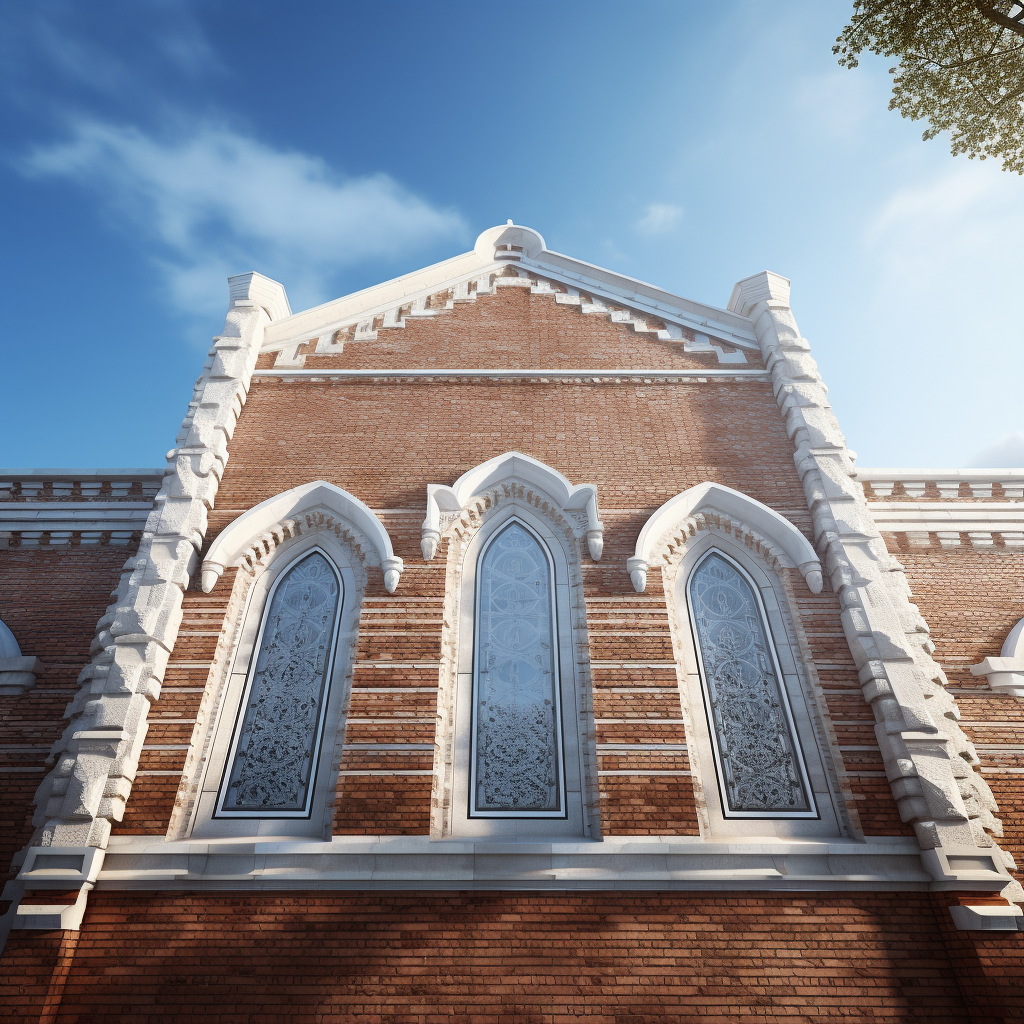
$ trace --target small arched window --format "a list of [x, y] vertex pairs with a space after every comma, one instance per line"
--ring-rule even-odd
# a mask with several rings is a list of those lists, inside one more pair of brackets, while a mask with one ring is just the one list
[[710, 549], [693, 568], [687, 586], [687, 597], [724, 815], [728, 818], [818, 818], [780, 667], [760, 595], [739, 564], [716, 549]]
[[286, 570], [276, 582], [268, 598], [256, 646], [257, 656], [252, 660], [222, 779], [215, 817], [304, 818], [310, 816], [343, 597], [343, 582], [332, 562], [317, 548]]
[[512, 519], [486, 543], [478, 559], [470, 764], [470, 817], [566, 817], [566, 810], [554, 566], [543, 542], [519, 520]]

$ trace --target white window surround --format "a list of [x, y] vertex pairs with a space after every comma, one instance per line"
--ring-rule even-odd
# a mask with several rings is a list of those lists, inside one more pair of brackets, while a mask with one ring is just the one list
[[[169, 824], [168, 838], [291, 837], [330, 839], [334, 788], [341, 754], [362, 599], [367, 577], [356, 549], [340, 529], [323, 526], [283, 541], [251, 576], [238, 572], [217, 654], [203, 700], [183, 774], [182, 790], [191, 797]], [[308, 811], [301, 815], [278, 814], [224, 816], [218, 809], [224, 775], [230, 764], [234, 735], [257, 652], [266, 611], [274, 589], [286, 572], [315, 550], [325, 556], [340, 577], [342, 594], [320, 733], [321, 737]]]
[[[582, 591], [580, 535], [586, 527], [568, 519], [554, 497], [511, 475], [497, 482], [488, 474], [489, 489], [472, 497], [458, 518], [441, 524], [449, 541], [438, 704], [439, 725], [435, 749], [436, 797], [432, 806], [431, 839], [513, 840], [567, 840], [600, 836], [588, 641]], [[525, 525], [547, 550], [554, 574], [566, 815], [558, 817], [470, 817], [470, 746], [475, 645], [476, 583], [480, 554], [487, 542], [514, 519]]]
[[[627, 559], [626, 566], [636, 592], [644, 593], [649, 568], [657, 562], [660, 553], [681, 543], [696, 531], [691, 519], [700, 512], [723, 513], [732, 519], [748, 545], [767, 554], [771, 562], [783, 568], [798, 568], [812, 593], [819, 593], [823, 587], [822, 567], [811, 543], [790, 521], [766, 505], [743, 493], [718, 483], [704, 482], [688, 489], [668, 500], [654, 512], [641, 530], [633, 556]], [[677, 535], [673, 541], [668, 538], [671, 534]]]
[[207, 594], [211, 591], [226, 567], [257, 564], [265, 554], [289, 534], [291, 524], [311, 515], [325, 515], [346, 523], [360, 534], [357, 544], [369, 564], [380, 565], [387, 592], [392, 593], [397, 589], [404, 562], [394, 554], [390, 538], [384, 526], [370, 508], [352, 494], [333, 484], [320, 480], [296, 487], [267, 499], [245, 512], [222, 530], [211, 546], [202, 564], [202, 588]]
[[1024, 619], [1022, 617], [1010, 631], [1002, 646], [1000, 656], [996, 658], [987, 657], [981, 663], [970, 667], [972, 675], [977, 676], [986, 675], [989, 686], [993, 691], [1024, 699]]
[[[725, 529], [703, 526], [695, 535], [666, 559], [663, 570], [691, 767], [694, 774], [702, 837], [709, 839], [828, 839], [860, 836], [840, 795], [842, 764], [828, 717], [816, 698], [817, 677], [792, 610], [792, 599], [783, 580], [764, 559]], [[753, 586], [775, 655], [778, 678], [788, 704], [816, 814], [765, 813], [754, 816], [730, 813], [717, 781], [719, 777], [715, 745], [707, 711], [705, 688], [687, 597], [687, 588], [692, 572], [714, 550], [739, 568]]]
[[574, 486], [564, 475], [539, 460], [514, 450], [495, 457], [462, 474], [453, 485], [428, 484], [426, 517], [421, 527], [421, 549], [424, 559], [429, 561], [435, 556], [440, 538], [446, 527], [460, 515], [472, 498], [513, 478], [522, 483], [537, 488], [543, 496], [543, 504], [552, 504], [560, 510], [577, 537], [585, 533], [590, 554], [594, 561], [599, 561], [603, 550], [603, 525], [599, 518], [596, 485], [587, 483]]

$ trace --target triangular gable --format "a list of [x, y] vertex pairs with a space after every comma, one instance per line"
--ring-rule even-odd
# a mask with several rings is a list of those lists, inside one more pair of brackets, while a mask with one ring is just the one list
[[[629, 325], [637, 332], [656, 334], [660, 339], [684, 342], [684, 352], [716, 354], [720, 364], [745, 364], [743, 351], [760, 352], [751, 323], [742, 315], [691, 301], [650, 285], [547, 249], [543, 238], [537, 231], [510, 223], [483, 231], [470, 252], [275, 321], [267, 326], [261, 353], [279, 353], [275, 368], [302, 367], [306, 354], [326, 355], [340, 353], [345, 343], [374, 340], [380, 330], [404, 328], [407, 319], [427, 318], [505, 287], [523, 287], [591, 315], [597, 315]], [[647, 318], [659, 320], [665, 327], [648, 325]]]

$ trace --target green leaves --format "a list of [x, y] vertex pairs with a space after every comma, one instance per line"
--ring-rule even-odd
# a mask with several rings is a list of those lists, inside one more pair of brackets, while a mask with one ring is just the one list
[[906, 118], [930, 122], [922, 137], [927, 140], [949, 130], [953, 155], [964, 153], [970, 158], [1002, 160], [1003, 169], [1024, 174], [1024, 2], [1020, 0], [855, 0], [853, 16], [832, 48], [842, 66], [858, 67], [858, 55], [864, 51], [899, 58], [899, 65], [893, 68], [893, 94], [888, 109], [897, 109]]

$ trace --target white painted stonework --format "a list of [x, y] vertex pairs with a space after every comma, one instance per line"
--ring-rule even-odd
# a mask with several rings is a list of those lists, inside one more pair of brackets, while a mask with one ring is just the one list
[[1021, 500], [1024, 496], [1024, 469], [938, 469], [872, 468], [858, 467], [855, 473], [856, 479], [870, 486], [872, 493], [870, 500], [891, 498], [897, 483], [901, 484], [908, 498], [923, 496], [930, 483], [937, 489], [941, 498], [972, 497], [977, 498], [996, 497], [995, 485], [1000, 485], [1007, 500]]
[[41, 670], [39, 658], [23, 656], [16, 638], [7, 625], [0, 620], [0, 696], [14, 696], [22, 694], [33, 687]]
[[977, 676], [986, 675], [989, 686], [993, 691], [1024, 699], [1024, 617], [1011, 630], [1002, 646], [999, 658], [987, 657], [979, 664], [971, 667], [971, 674]]
[[127, 546], [142, 533], [164, 475], [163, 469], [75, 469], [29, 470], [0, 469], [0, 548], [107, 544], [113, 546]]
[[798, 568], [813, 593], [820, 593], [823, 583], [821, 563], [811, 544], [793, 524], [771, 508], [743, 493], [717, 483], [705, 482], [680, 493], [662, 505], [647, 521], [640, 533], [633, 556], [627, 560], [626, 567], [636, 592], [644, 593], [648, 569], [670, 549], [677, 549], [711, 523], [733, 533], [747, 545], [764, 554], [772, 567]]
[[871, 515], [880, 531], [888, 533], [906, 533], [911, 546], [929, 546], [931, 533], [936, 535], [942, 547], [960, 547], [963, 542], [961, 534], [966, 533], [973, 547], [995, 547], [995, 538], [1001, 538], [1003, 548], [1012, 549], [1024, 547], [1024, 502], [972, 501], [963, 498], [958, 501], [870, 501]]
[[[713, 354], [721, 365], [746, 363], [745, 351], [757, 353], [757, 345], [749, 324], [730, 312], [686, 300], [655, 287], [548, 250], [540, 233], [528, 228], [510, 224], [486, 230], [478, 238], [472, 252], [274, 322], [265, 335], [261, 352], [279, 353], [274, 369], [301, 369], [310, 348], [315, 355], [340, 354], [346, 344], [375, 340], [379, 331], [404, 328], [408, 318], [430, 318], [443, 314], [443, 308], [425, 306], [429, 298], [447, 292], [444, 310], [512, 286], [552, 298], [556, 303], [629, 326], [636, 332], [654, 334], [662, 341], [678, 341], [683, 352]], [[658, 317], [666, 328], [650, 327], [644, 317]], [[517, 276], [503, 276], [511, 265]]]
[[[228, 445], [248, 390], [249, 382], [270, 316], [264, 307], [283, 308], [287, 303], [282, 286], [258, 275], [247, 275], [245, 283], [231, 279], [233, 307], [228, 311], [223, 334], [214, 339], [173, 450], [168, 453], [168, 468], [148, 519], [137, 555], [128, 560], [110, 607], [98, 623], [92, 661], [79, 676], [80, 690], [66, 712], [70, 724], [52, 750], [57, 763], [37, 792], [32, 847], [106, 849], [112, 822], [122, 818], [146, 734], [149, 705], [159, 697], [163, 674], [179, 628], [183, 593], [195, 568], [219, 482], [228, 457]], [[26, 883], [24, 872], [5, 890], [6, 898], [17, 900]], [[47, 927], [16, 918], [15, 923], [27, 927]]]
[[485, 462], [461, 475], [453, 485], [428, 484], [426, 515], [421, 528], [421, 550], [425, 560], [432, 560], [445, 527], [459, 517], [473, 499], [500, 485], [509, 485], [514, 481], [537, 489], [537, 504], [546, 510], [549, 500], [564, 514], [577, 536], [585, 535], [591, 556], [597, 562], [603, 551], [603, 527], [598, 514], [596, 486], [592, 484], [573, 485], [564, 475], [536, 459], [518, 452], [509, 452]]
[[299, 534], [304, 529], [322, 525], [333, 526], [335, 520], [356, 531], [358, 538], [353, 538], [354, 545], [370, 563], [381, 567], [387, 592], [394, 593], [404, 566], [402, 559], [395, 556], [389, 535], [377, 516], [360, 500], [348, 492], [325, 481], [315, 481], [289, 490], [260, 503], [240, 516], [221, 532], [211, 546], [202, 564], [202, 588], [208, 594], [227, 566], [252, 568], [283, 541]]
[[[979, 758], [959, 725], [955, 699], [945, 691], [945, 675], [930, 654], [934, 650], [925, 620], [910, 599], [910, 589], [899, 563], [889, 554], [874, 521], [843, 436], [828, 401], [827, 391], [789, 307], [789, 280], [767, 271], [736, 284], [728, 308], [751, 319], [766, 363], [772, 373], [776, 397], [797, 450], [794, 456], [813, 517], [816, 547], [843, 606], [842, 621], [859, 672], [864, 695], [876, 715], [875, 732], [902, 819], [913, 825], [927, 866], [936, 879], [956, 877], [960, 863], [969, 864], [984, 850], [1005, 867], [1014, 862], [996, 845], [986, 829], [1000, 836], [1003, 827], [995, 815], [997, 805], [986, 782], [973, 767]], [[1005, 896], [1024, 901], [1024, 891], [1007, 873]]]

